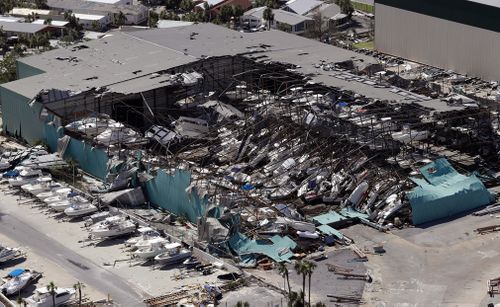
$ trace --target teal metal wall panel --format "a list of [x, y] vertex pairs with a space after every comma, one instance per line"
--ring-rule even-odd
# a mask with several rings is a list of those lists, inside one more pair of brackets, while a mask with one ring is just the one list
[[[107, 165], [109, 158], [107, 154], [104, 150], [98, 148], [94, 148], [90, 145], [79, 140], [71, 138], [64, 156], [65, 159], [71, 159], [77, 162], [80, 168], [86, 172], [94, 176], [103, 180], [107, 177]], [[64, 135], [62, 126], [58, 128], [50, 125], [45, 125], [46, 144], [52, 152], [56, 152], [58, 139]]]
[[44, 123], [39, 117], [41, 109], [41, 105], [37, 103], [30, 107], [29, 104], [32, 98], [28, 98], [0, 86], [0, 101], [2, 105], [2, 124], [4, 131], [9, 133], [12, 135], [21, 137], [30, 144], [34, 144], [45, 140]]
[[189, 186], [191, 182], [191, 174], [189, 171], [177, 170], [171, 175], [162, 170], [159, 170], [156, 177], [146, 183], [145, 188], [148, 197], [151, 203], [167, 210], [179, 216], [184, 216], [192, 222], [195, 223], [197, 218], [203, 216], [205, 211], [207, 202], [206, 199], [201, 199], [194, 190], [190, 195], [186, 190]]
[[17, 60], [16, 64], [17, 78], [21, 79], [29, 77], [40, 74], [45, 73], [45, 71], [39, 69], [21, 62]]
[[86, 172], [90, 174], [103, 180], [106, 178], [107, 172], [107, 163], [109, 158], [106, 152], [101, 149], [90, 147], [92, 146], [76, 139], [72, 138], [66, 151], [64, 158], [67, 159], [72, 159], [78, 163], [80, 168]]

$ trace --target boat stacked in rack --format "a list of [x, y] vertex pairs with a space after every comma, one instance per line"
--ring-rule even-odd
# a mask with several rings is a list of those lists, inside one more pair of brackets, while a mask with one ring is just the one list
[[149, 245], [137, 249], [133, 254], [134, 257], [139, 258], [145, 260], [151, 259], [167, 251], [167, 248], [165, 247], [166, 243], [164, 238], [157, 238], [151, 240]]
[[[130, 247], [134, 247], [136, 249], [144, 247], [147, 247], [152, 241], [156, 239], [161, 238], [161, 236], [159, 232], [149, 227], [140, 227], [137, 231], [139, 234], [139, 236], [131, 238], [125, 242], [125, 245]], [[167, 243], [167, 239], [164, 239], [164, 242]]]
[[73, 205], [87, 204], [90, 201], [85, 198], [76, 194], [77, 193], [71, 193], [66, 196], [66, 199], [64, 199], [51, 203], [48, 204], [48, 207], [52, 210], [56, 212], [62, 212], [66, 210], [68, 208]]
[[171, 265], [183, 262], [188, 258], [191, 257], [192, 253], [189, 249], [182, 248], [182, 244], [178, 243], [172, 243], [164, 245], [167, 251], [156, 256], [155, 256], [154, 260], [158, 263], [162, 265]]
[[46, 287], [42, 287], [36, 289], [34, 294], [25, 300], [29, 307], [50, 307], [54, 306], [63, 306], [68, 305], [69, 301], [74, 298], [76, 291], [74, 288], [54, 288], [54, 297], [52, 292]]
[[46, 192], [50, 191], [53, 189], [57, 188], [61, 188], [62, 186], [58, 183], [53, 182], [51, 177], [49, 176], [43, 176], [38, 178], [34, 181], [30, 183], [21, 186], [21, 190], [25, 193], [32, 194], [30, 195], [35, 195]]
[[43, 202], [48, 205], [57, 202], [67, 199], [69, 197], [75, 196], [76, 194], [72, 192], [72, 189], [67, 187], [62, 187], [58, 188], [55, 188], [54, 190], [38, 194], [35, 196], [38, 198]]
[[0, 290], [3, 294], [8, 296], [12, 295], [17, 294], [31, 283], [36, 281], [41, 278], [42, 274], [38, 272], [27, 269], [23, 269], [19, 268], [12, 271], [3, 279], [4, 283], [1, 287], [0, 285]]
[[90, 228], [90, 232], [93, 238], [104, 238], [120, 236], [130, 234], [134, 232], [137, 228], [136, 224], [132, 222], [129, 218], [121, 216], [111, 216], [100, 222], [94, 225]]
[[21, 167], [16, 167], [15, 171], [18, 171], [18, 175], [14, 177], [9, 179], [8, 182], [11, 187], [19, 187], [26, 184], [31, 183], [35, 181], [40, 177], [43, 175], [41, 170], [37, 169], [33, 169], [28, 167], [19, 166]]
[[21, 254], [21, 250], [17, 248], [12, 248], [8, 247], [0, 246], [0, 263], [3, 263], [13, 259], [17, 257]]
[[64, 211], [65, 214], [70, 217], [79, 217], [91, 214], [92, 213], [97, 211], [98, 209], [97, 207], [89, 202], [79, 202], [77, 203], [73, 203], [67, 208]]

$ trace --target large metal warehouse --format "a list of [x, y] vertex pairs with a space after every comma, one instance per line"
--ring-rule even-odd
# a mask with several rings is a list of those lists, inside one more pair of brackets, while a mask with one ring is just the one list
[[375, 18], [376, 22], [375, 43], [377, 50], [389, 54], [409, 59], [418, 62], [489, 80], [500, 80], [500, 0], [375, 0]]

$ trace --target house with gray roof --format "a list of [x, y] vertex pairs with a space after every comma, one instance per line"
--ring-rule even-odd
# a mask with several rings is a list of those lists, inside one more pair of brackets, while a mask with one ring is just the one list
[[[279, 9], [273, 9], [274, 19], [270, 25], [272, 29], [279, 29], [296, 34], [301, 34], [305, 33], [307, 29], [313, 26], [313, 19], [309, 17], [300, 15]], [[263, 17], [266, 7], [259, 7], [250, 10], [240, 17], [241, 23], [249, 30], [263, 28], [267, 27], [267, 21]]]
[[300, 15], [306, 15], [319, 7], [324, 3], [323, 1], [315, 0], [290, 0], [284, 5], [283, 10]]

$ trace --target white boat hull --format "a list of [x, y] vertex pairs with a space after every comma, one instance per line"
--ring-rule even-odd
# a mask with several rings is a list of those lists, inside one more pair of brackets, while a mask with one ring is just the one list
[[97, 207], [93, 206], [94, 205], [89, 205], [89, 207], [76, 209], [76, 211], [74, 208], [70, 207], [64, 210], [64, 212], [67, 216], [71, 217], [75, 217], [88, 215], [97, 211], [98, 210]]
[[155, 261], [163, 265], [171, 265], [181, 263], [192, 255], [191, 251], [183, 249], [178, 254], [172, 255], [164, 256], [161, 254], [155, 257]]
[[49, 208], [53, 210], [54, 211], [58, 212], [62, 212], [66, 210], [71, 204], [69, 200], [62, 200], [62, 201], [49, 204]]

